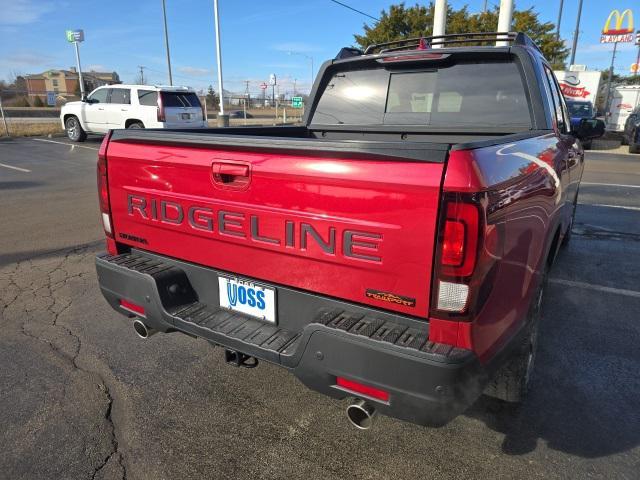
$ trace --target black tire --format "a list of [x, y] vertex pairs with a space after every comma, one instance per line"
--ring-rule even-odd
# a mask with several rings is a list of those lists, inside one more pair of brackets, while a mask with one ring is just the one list
[[638, 143], [633, 143], [629, 144], [629, 153], [633, 154], [637, 154], [640, 153], [640, 144]]
[[621, 145], [628, 145], [629, 143], [629, 141], [625, 134], [622, 135]]
[[133, 122], [127, 126], [127, 129], [141, 129], [145, 128], [142, 122]]
[[65, 130], [69, 139], [74, 142], [83, 142], [86, 140], [87, 136], [86, 132], [83, 129], [77, 117], [75, 116], [69, 116], [65, 121]]
[[487, 386], [484, 392], [487, 395], [515, 405], [523, 402], [529, 390], [537, 350], [538, 326], [540, 321], [543, 298], [547, 278], [546, 271], [540, 285], [536, 291], [529, 309], [526, 328], [526, 333], [520, 344], [516, 347], [513, 353], [500, 368]]

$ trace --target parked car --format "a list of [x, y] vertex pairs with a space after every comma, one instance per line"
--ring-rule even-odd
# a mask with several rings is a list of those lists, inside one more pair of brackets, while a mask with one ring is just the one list
[[[323, 65], [313, 86], [304, 126], [218, 128], [192, 132], [179, 131], [116, 130], [105, 137], [98, 156], [98, 186], [107, 250], [96, 257], [99, 286], [106, 300], [118, 312], [132, 319], [133, 329], [144, 339], [156, 332], [182, 332], [222, 347], [228, 364], [253, 368], [261, 359], [288, 369], [310, 388], [334, 398], [354, 397], [346, 415], [357, 428], [369, 428], [376, 412], [423, 425], [441, 425], [462, 412], [484, 392], [511, 403], [522, 402], [531, 383], [546, 279], [561, 245], [569, 242], [584, 163], [581, 142], [603, 133], [602, 121], [583, 119], [574, 130], [557, 79], [537, 46], [524, 34], [482, 34], [487, 40], [508, 39], [509, 46], [460, 46], [459, 39], [478, 41], [474, 34], [398, 41], [370, 46], [364, 51], [348, 48]], [[442, 44], [442, 49], [422, 49], [424, 42]], [[553, 321], [543, 331], [554, 336]]]
[[640, 105], [637, 105], [627, 118], [625, 122], [622, 138], [622, 145], [629, 145], [629, 153], [640, 153]]
[[[595, 110], [593, 104], [589, 101], [566, 100], [568, 110], [571, 120], [571, 126], [573, 129], [577, 129], [582, 119], [595, 119]], [[592, 144], [592, 139], [582, 142], [583, 149], [590, 149]]]
[[139, 85], [111, 85], [96, 88], [82, 101], [69, 102], [61, 108], [60, 119], [69, 139], [75, 142], [81, 142], [85, 140], [88, 133], [103, 134], [112, 129], [169, 128], [204, 128], [208, 126], [204, 118], [204, 109], [194, 90], [186, 87], [174, 87]]
[[242, 119], [246, 118], [249, 119], [254, 118], [252, 117], [254, 116], [247, 112], [245, 118], [245, 112], [241, 110], [239, 111], [233, 111], [229, 113], [229, 118], [238, 119]]

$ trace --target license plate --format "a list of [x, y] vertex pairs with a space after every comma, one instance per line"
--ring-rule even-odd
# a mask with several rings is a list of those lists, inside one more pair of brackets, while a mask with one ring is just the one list
[[182, 113], [181, 116], [182, 119], [185, 120], [189, 120], [191, 118], [191, 114], [187, 113]]
[[259, 285], [253, 282], [236, 278], [223, 277], [219, 277], [219, 288], [220, 306], [224, 308], [243, 313], [263, 320], [272, 323], [276, 324], [275, 305], [275, 289]]

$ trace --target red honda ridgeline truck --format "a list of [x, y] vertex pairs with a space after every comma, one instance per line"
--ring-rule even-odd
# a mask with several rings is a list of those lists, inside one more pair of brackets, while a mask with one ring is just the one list
[[[310, 96], [303, 126], [256, 127], [192, 130], [116, 130], [107, 135], [100, 148], [98, 166], [99, 196], [108, 252], [96, 257], [101, 292], [115, 310], [134, 319], [134, 329], [144, 338], [155, 332], [182, 332], [224, 347], [227, 362], [251, 368], [261, 359], [286, 367], [308, 387], [335, 398], [354, 397], [347, 414], [354, 425], [368, 429], [376, 412], [423, 425], [441, 425], [466, 409], [483, 391], [513, 403], [521, 400], [528, 387], [535, 354], [537, 326], [546, 274], [561, 244], [569, 239], [583, 166], [583, 151], [578, 140], [599, 135], [599, 125], [587, 120], [573, 133], [558, 83], [535, 43], [520, 33], [452, 35], [425, 39], [444, 48], [426, 50], [421, 39], [369, 46], [364, 52], [347, 48], [322, 66]], [[501, 39], [510, 41], [508, 47], [469, 46], [469, 42]]]

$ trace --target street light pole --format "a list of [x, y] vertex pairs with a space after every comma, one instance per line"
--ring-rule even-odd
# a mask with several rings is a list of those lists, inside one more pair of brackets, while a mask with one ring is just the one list
[[85, 98], [85, 90], [82, 73], [79, 51], [78, 41], [74, 41], [75, 50], [76, 56], [77, 67], [79, 80], [81, 96], [81, 100]]
[[[511, 30], [511, 26], [513, 14], [514, 5], [512, 0], [501, 0], [499, 14], [497, 32], [508, 32]], [[500, 40], [496, 42], [496, 46], [509, 46], [509, 41], [505, 40]]]
[[309, 60], [310, 60], [311, 72], [311, 83], [310, 90], [313, 86], [314, 76], [314, 61], [313, 57], [308, 55], [301, 52], [293, 51], [289, 51], [288, 54], [291, 55], [299, 55], [304, 57]]
[[614, 47], [612, 56], [611, 63], [609, 70], [609, 75], [607, 85], [607, 92], [604, 105], [605, 123], [606, 123], [609, 112], [609, 105], [611, 88], [612, 80], [614, 69], [614, 64], [618, 42], [614, 42]]
[[218, 0], [214, 0], [214, 10], [215, 30], [216, 42], [217, 64], [217, 70], [218, 84], [220, 100], [219, 104], [218, 126], [228, 126], [229, 121], [228, 116], [224, 114], [224, 98], [222, 67], [220, 32], [219, 21]]
[[573, 65], [575, 61], [575, 57], [578, 39], [579, 34], [579, 30], [581, 15], [582, 10], [583, 0], [579, 0], [578, 8], [578, 12], [575, 31], [574, 32], [569, 66]]
[[166, 0], [162, 0], [162, 6], [164, 22], [164, 29], [165, 41], [167, 61], [168, 69], [169, 81], [169, 85], [173, 85], [172, 78], [172, 73], [170, 57], [170, 52], [168, 36], [167, 18], [166, 13]]
[[[435, 37], [440, 36], [445, 34], [446, 27], [447, 4], [446, 0], [435, 0], [434, 12], [432, 34]], [[441, 44], [436, 43], [431, 48], [441, 48]]]
[[563, 6], [564, 0], [560, 0], [559, 6], [559, 10], [557, 23], [556, 34], [556, 40], [560, 40], [560, 28], [563, 10]]

